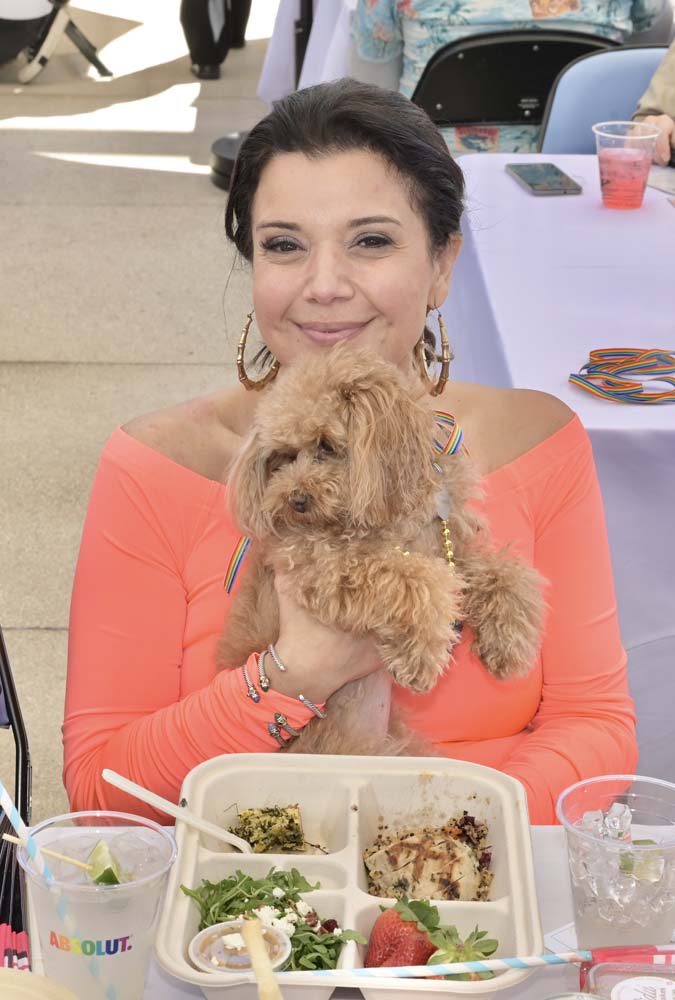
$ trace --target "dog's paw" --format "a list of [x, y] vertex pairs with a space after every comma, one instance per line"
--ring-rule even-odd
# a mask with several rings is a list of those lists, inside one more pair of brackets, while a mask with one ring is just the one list
[[398, 583], [398, 614], [391, 617], [384, 628], [377, 635], [379, 649], [383, 662], [398, 684], [416, 692], [423, 693], [431, 690], [448, 665], [451, 650], [458, 640], [459, 636], [454, 624], [461, 615], [461, 595], [463, 580], [442, 561], [412, 555], [400, 568]]
[[490, 673], [499, 678], [525, 676], [533, 666], [541, 641], [545, 615], [545, 603], [543, 595], [544, 582], [542, 577], [522, 560], [514, 557], [497, 556], [484, 571], [479, 582], [475, 581], [467, 602], [469, 610], [467, 621], [475, 631], [474, 650]]

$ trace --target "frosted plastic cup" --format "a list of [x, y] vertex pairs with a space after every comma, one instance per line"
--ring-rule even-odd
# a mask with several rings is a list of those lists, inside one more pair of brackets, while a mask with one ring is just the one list
[[612, 775], [582, 781], [565, 790], [558, 799], [557, 814], [566, 831], [568, 861], [574, 908], [574, 920], [579, 948], [590, 949], [605, 946], [659, 944], [670, 943], [675, 927], [675, 785], [658, 779], [626, 775]]
[[99, 840], [104, 839], [121, 869], [122, 883], [118, 885], [96, 885], [87, 872], [72, 865], [43, 856], [54, 877], [51, 890], [23, 847], [18, 853], [19, 862], [26, 873], [32, 914], [38, 931], [45, 975], [69, 988], [81, 1000], [142, 1000], [163, 893], [169, 871], [176, 857], [176, 845], [172, 834], [152, 821], [130, 814], [100, 811], [73, 813], [46, 820], [30, 830], [39, 847], [48, 848], [84, 862]]
[[633, 209], [641, 207], [657, 139], [661, 130], [657, 127], [639, 122], [618, 122], [602, 122], [592, 126], [596, 139], [602, 198], [605, 207], [617, 209]]

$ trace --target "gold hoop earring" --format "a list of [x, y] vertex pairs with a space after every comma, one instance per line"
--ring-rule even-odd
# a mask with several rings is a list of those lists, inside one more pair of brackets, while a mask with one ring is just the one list
[[246, 372], [244, 360], [244, 355], [248, 334], [253, 321], [254, 309], [247, 316], [247, 320], [239, 340], [236, 361], [238, 376], [239, 380], [247, 390], [259, 391], [274, 380], [281, 366], [279, 361], [275, 358], [269, 371], [261, 378], [257, 380], [253, 380], [249, 378]]
[[440, 309], [437, 309], [438, 321], [441, 340], [441, 370], [437, 383], [432, 383], [426, 359], [424, 333], [416, 344], [414, 350], [414, 356], [421, 374], [429, 388], [429, 394], [434, 397], [441, 394], [449, 378], [450, 363], [452, 359], [447, 331]]

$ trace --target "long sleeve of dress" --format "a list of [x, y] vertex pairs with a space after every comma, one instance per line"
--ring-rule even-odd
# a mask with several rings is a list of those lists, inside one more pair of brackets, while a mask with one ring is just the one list
[[[102, 768], [110, 768], [175, 802], [186, 771], [202, 761], [223, 753], [274, 751], [278, 746], [266, 730], [275, 709], [284, 712], [293, 726], [306, 725], [312, 714], [297, 700], [275, 693], [274, 708], [248, 699], [242, 670], [215, 672], [215, 643], [224, 619], [223, 538], [212, 526], [220, 524], [237, 536], [220, 511], [225, 495], [224, 487], [195, 475], [118, 431], [104, 450], [93, 487], [77, 564], [71, 608], [64, 741], [64, 780], [73, 809], [109, 808], [153, 812], [101, 780]], [[188, 631], [185, 624], [190, 605], [198, 626]]]
[[637, 762], [634, 711], [626, 680], [626, 658], [620, 638], [602, 502], [589, 441], [585, 434], [573, 451], [539, 487], [535, 541], [535, 565], [551, 583], [547, 595], [550, 611], [542, 653], [542, 689], [540, 706], [523, 739], [501, 768], [523, 782], [527, 790], [532, 823], [554, 823], [556, 798], [565, 787], [585, 777], [609, 773], [633, 773]]
[[634, 118], [639, 119], [649, 115], [660, 115], [665, 114], [675, 119], [675, 42], [672, 42], [667, 52], [651, 80], [647, 90], [640, 99]]

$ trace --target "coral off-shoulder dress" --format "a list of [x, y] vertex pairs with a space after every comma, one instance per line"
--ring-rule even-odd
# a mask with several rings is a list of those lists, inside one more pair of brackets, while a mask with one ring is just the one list
[[[101, 780], [102, 768], [112, 768], [175, 802], [186, 771], [205, 759], [229, 752], [274, 752], [279, 748], [266, 729], [270, 711], [248, 699], [242, 670], [217, 672], [214, 651], [230, 599], [222, 581], [240, 536], [227, 514], [226, 487], [177, 464], [119, 429], [108, 440], [100, 460], [84, 528], [72, 599], [64, 742], [64, 779], [73, 809], [129, 808], [133, 801]], [[407, 709], [409, 723], [434, 742], [438, 754], [488, 765], [518, 778], [526, 786], [532, 823], [555, 823], [555, 801], [561, 789], [586, 776], [633, 772], [637, 761], [634, 708], [627, 686], [626, 659], [620, 638], [602, 504], [589, 440], [577, 416], [565, 426], [510, 463], [484, 477], [480, 509], [489, 522], [495, 545], [509, 543], [549, 580], [547, 627], [540, 652], [528, 677], [504, 681], [493, 678], [472, 653], [469, 630], [454, 651], [447, 671], [431, 694], [417, 695], [395, 687], [394, 698]], [[298, 700], [276, 694], [278, 707], [294, 726], [302, 726], [313, 716]]]

